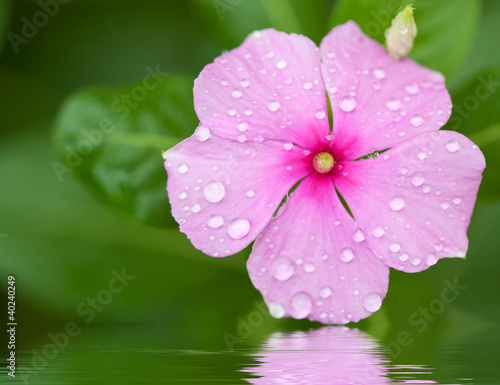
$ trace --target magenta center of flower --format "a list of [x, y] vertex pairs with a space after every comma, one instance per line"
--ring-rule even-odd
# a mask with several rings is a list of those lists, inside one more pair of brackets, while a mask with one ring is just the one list
[[323, 152], [316, 154], [313, 160], [313, 168], [318, 172], [324, 174], [330, 172], [333, 167], [335, 163], [335, 161], [332, 155], [328, 152]]

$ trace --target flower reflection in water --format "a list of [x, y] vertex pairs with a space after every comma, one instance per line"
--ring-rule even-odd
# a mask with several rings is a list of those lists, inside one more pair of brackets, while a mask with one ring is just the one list
[[345, 327], [324, 327], [320, 329], [305, 332], [277, 333], [273, 334], [264, 345], [263, 350], [256, 354], [256, 359], [260, 364], [241, 370], [259, 378], [245, 378], [249, 383], [254, 384], [320, 385], [335, 384], [345, 385], [349, 384], [368, 385], [401, 383], [408, 384], [434, 384], [438, 382], [428, 379], [431, 372], [429, 367], [417, 365], [394, 365], [385, 355], [384, 350], [375, 338], [362, 331]]
[[243, 370], [261, 378], [251, 378], [245, 379], [252, 384], [389, 384], [387, 361], [382, 354], [382, 350], [373, 337], [361, 331], [344, 327], [325, 327], [320, 329], [306, 332], [278, 333], [272, 335], [265, 345], [264, 351], [256, 356], [261, 365]]

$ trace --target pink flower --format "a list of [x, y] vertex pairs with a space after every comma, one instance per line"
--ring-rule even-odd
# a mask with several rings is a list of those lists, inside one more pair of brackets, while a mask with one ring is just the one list
[[[379, 309], [388, 289], [389, 266], [407, 272], [423, 271], [442, 258], [465, 256], [468, 244], [466, 233], [485, 163], [482, 153], [469, 139], [455, 132], [438, 130], [449, 118], [452, 106], [442, 75], [421, 66], [409, 59], [392, 61], [381, 45], [365, 36], [354, 22], [349, 22], [333, 29], [323, 40], [319, 49], [305, 36], [278, 32], [271, 29], [255, 32], [240, 46], [222, 55], [203, 69], [194, 86], [194, 105], [201, 123], [192, 136], [165, 153], [168, 176], [167, 187], [174, 217], [195, 247], [214, 258], [235, 254], [256, 240], [247, 265], [252, 283], [261, 291], [272, 315], [278, 317], [306, 318], [326, 323], [344, 323], [362, 319]], [[329, 127], [326, 92], [332, 105], [333, 129]], [[273, 217], [283, 199], [298, 182], [286, 205]], [[387, 150], [375, 158], [356, 160], [372, 152]], [[339, 194], [345, 199], [354, 219], [342, 205]]]

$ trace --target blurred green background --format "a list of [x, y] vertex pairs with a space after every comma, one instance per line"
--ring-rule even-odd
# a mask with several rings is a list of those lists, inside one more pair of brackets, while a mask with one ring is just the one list
[[[242, 323], [258, 310], [262, 321], [252, 329], [251, 338], [264, 338], [274, 331], [304, 329], [321, 326], [307, 321], [273, 319], [257, 305], [263, 302], [247, 276], [245, 264], [249, 249], [226, 259], [209, 258], [194, 249], [170, 216], [161, 151], [191, 135], [198, 122], [192, 105], [192, 83], [203, 67], [224, 51], [238, 46], [251, 31], [268, 27], [307, 35], [318, 44], [331, 27], [353, 18], [368, 35], [380, 41], [393, 16], [408, 3], [396, 0], [64, 0], [0, 0], [0, 298], [2, 317], [6, 316], [7, 276], [15, 275], [19, 350], [28, 363], [33, 357], [32, 349], [50, 343], [49, 333], [59, 333], [73, 320], [82, 330], [64, 350], [151, 348], [223, 350], [245, 346], [248, 337], [240, 338]], [[487, 166], [469, 231], [470, 248], [466, 260], [444, 260], [419, 275], [391, 271], [389, 292], [380, 311], [357, 325], [375, 337], [388, 351], [401, 332], [409, 331], [414, 342], [392, 358], [394, 363], [426, 360], [427, 352], [417, 347], [433, 346], [443, 341], [497, 341], [500, 312], [500, 176], [500, 2], [493, 0], [414, 0], [415, 18], [419, 31], [411, 57], [445, 75], [454, 104], [453, 116], [444, 128], [462, 132], [478, 144], [486, 156]], [[411, 324], [412, 314], [435, 303], [447, 282], [457, 282], [468, 287], [422, 328]], [[74, 358], [98, 378], [111, 370], [123, 373], [134, 370], [123, 357], [99, 367], [102, 356], [82, 353]], [[239, 358], [228, 354], [210, 361], [215, 368], [240, 367]], [[141, 355], [141, 365], [166, 365], [166, 373], [186, 364], [178, 357], [162, 364]], [[107, 295], [112, 278], [123, 273], [131, 277], [121, 291]], [[31, 377], [31, 383], [55, 382], [56, 369]], [[144, 91], [143, 78], [156, 72], [154, 89]], [[477, 98], [477, 86], [487, 83], [488, 98]], [[92, 315], [90, 299], [99, 299]], [[63, 372], [80, 371], [67, 364]]]

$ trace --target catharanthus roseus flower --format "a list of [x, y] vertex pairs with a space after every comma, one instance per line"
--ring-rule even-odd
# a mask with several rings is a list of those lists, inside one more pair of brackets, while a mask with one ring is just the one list
[[[393, 61], [381, 45], [364, 35], [355, 23], [349, 22], [333, 29], [323, 40], [319, 49], [305, 36], [278, 32], [271, 29], [255, 32], [240, 46], [222, 55], [202, 70], [194, 85], [194, 105], [201, 123], [192, 136], [164, 154], [168, 180], [167, 187], [174, 217], [195, 247], [211, 256], [222, 257], [238, 252], [256, 240], [247, 265], [252, 282], [261, 292], [273, 316], [303, 318], [329, 323], [342, 323], [363, 319], [379, 308], [388, 288], [389, 266], [407, 272], [420, 272], [445, 257], [464, 257], [468, 244], [466, 233], [485, 163], [482, 153], [469, 139], [455, 132], [438, 130], [449, 118], [452, 106], [442, 75], [421, 66], [409, 59]], [[299, 182], [286, 205], [273, 216], [285, 196]], [[329, 125], [326, 93], [331, 101], [333, 128]], [[378, 157], [358, 160], [368, 154], [384, 150]], [[344, 198], [353, 216], [344, 208], [338, 194]]]

